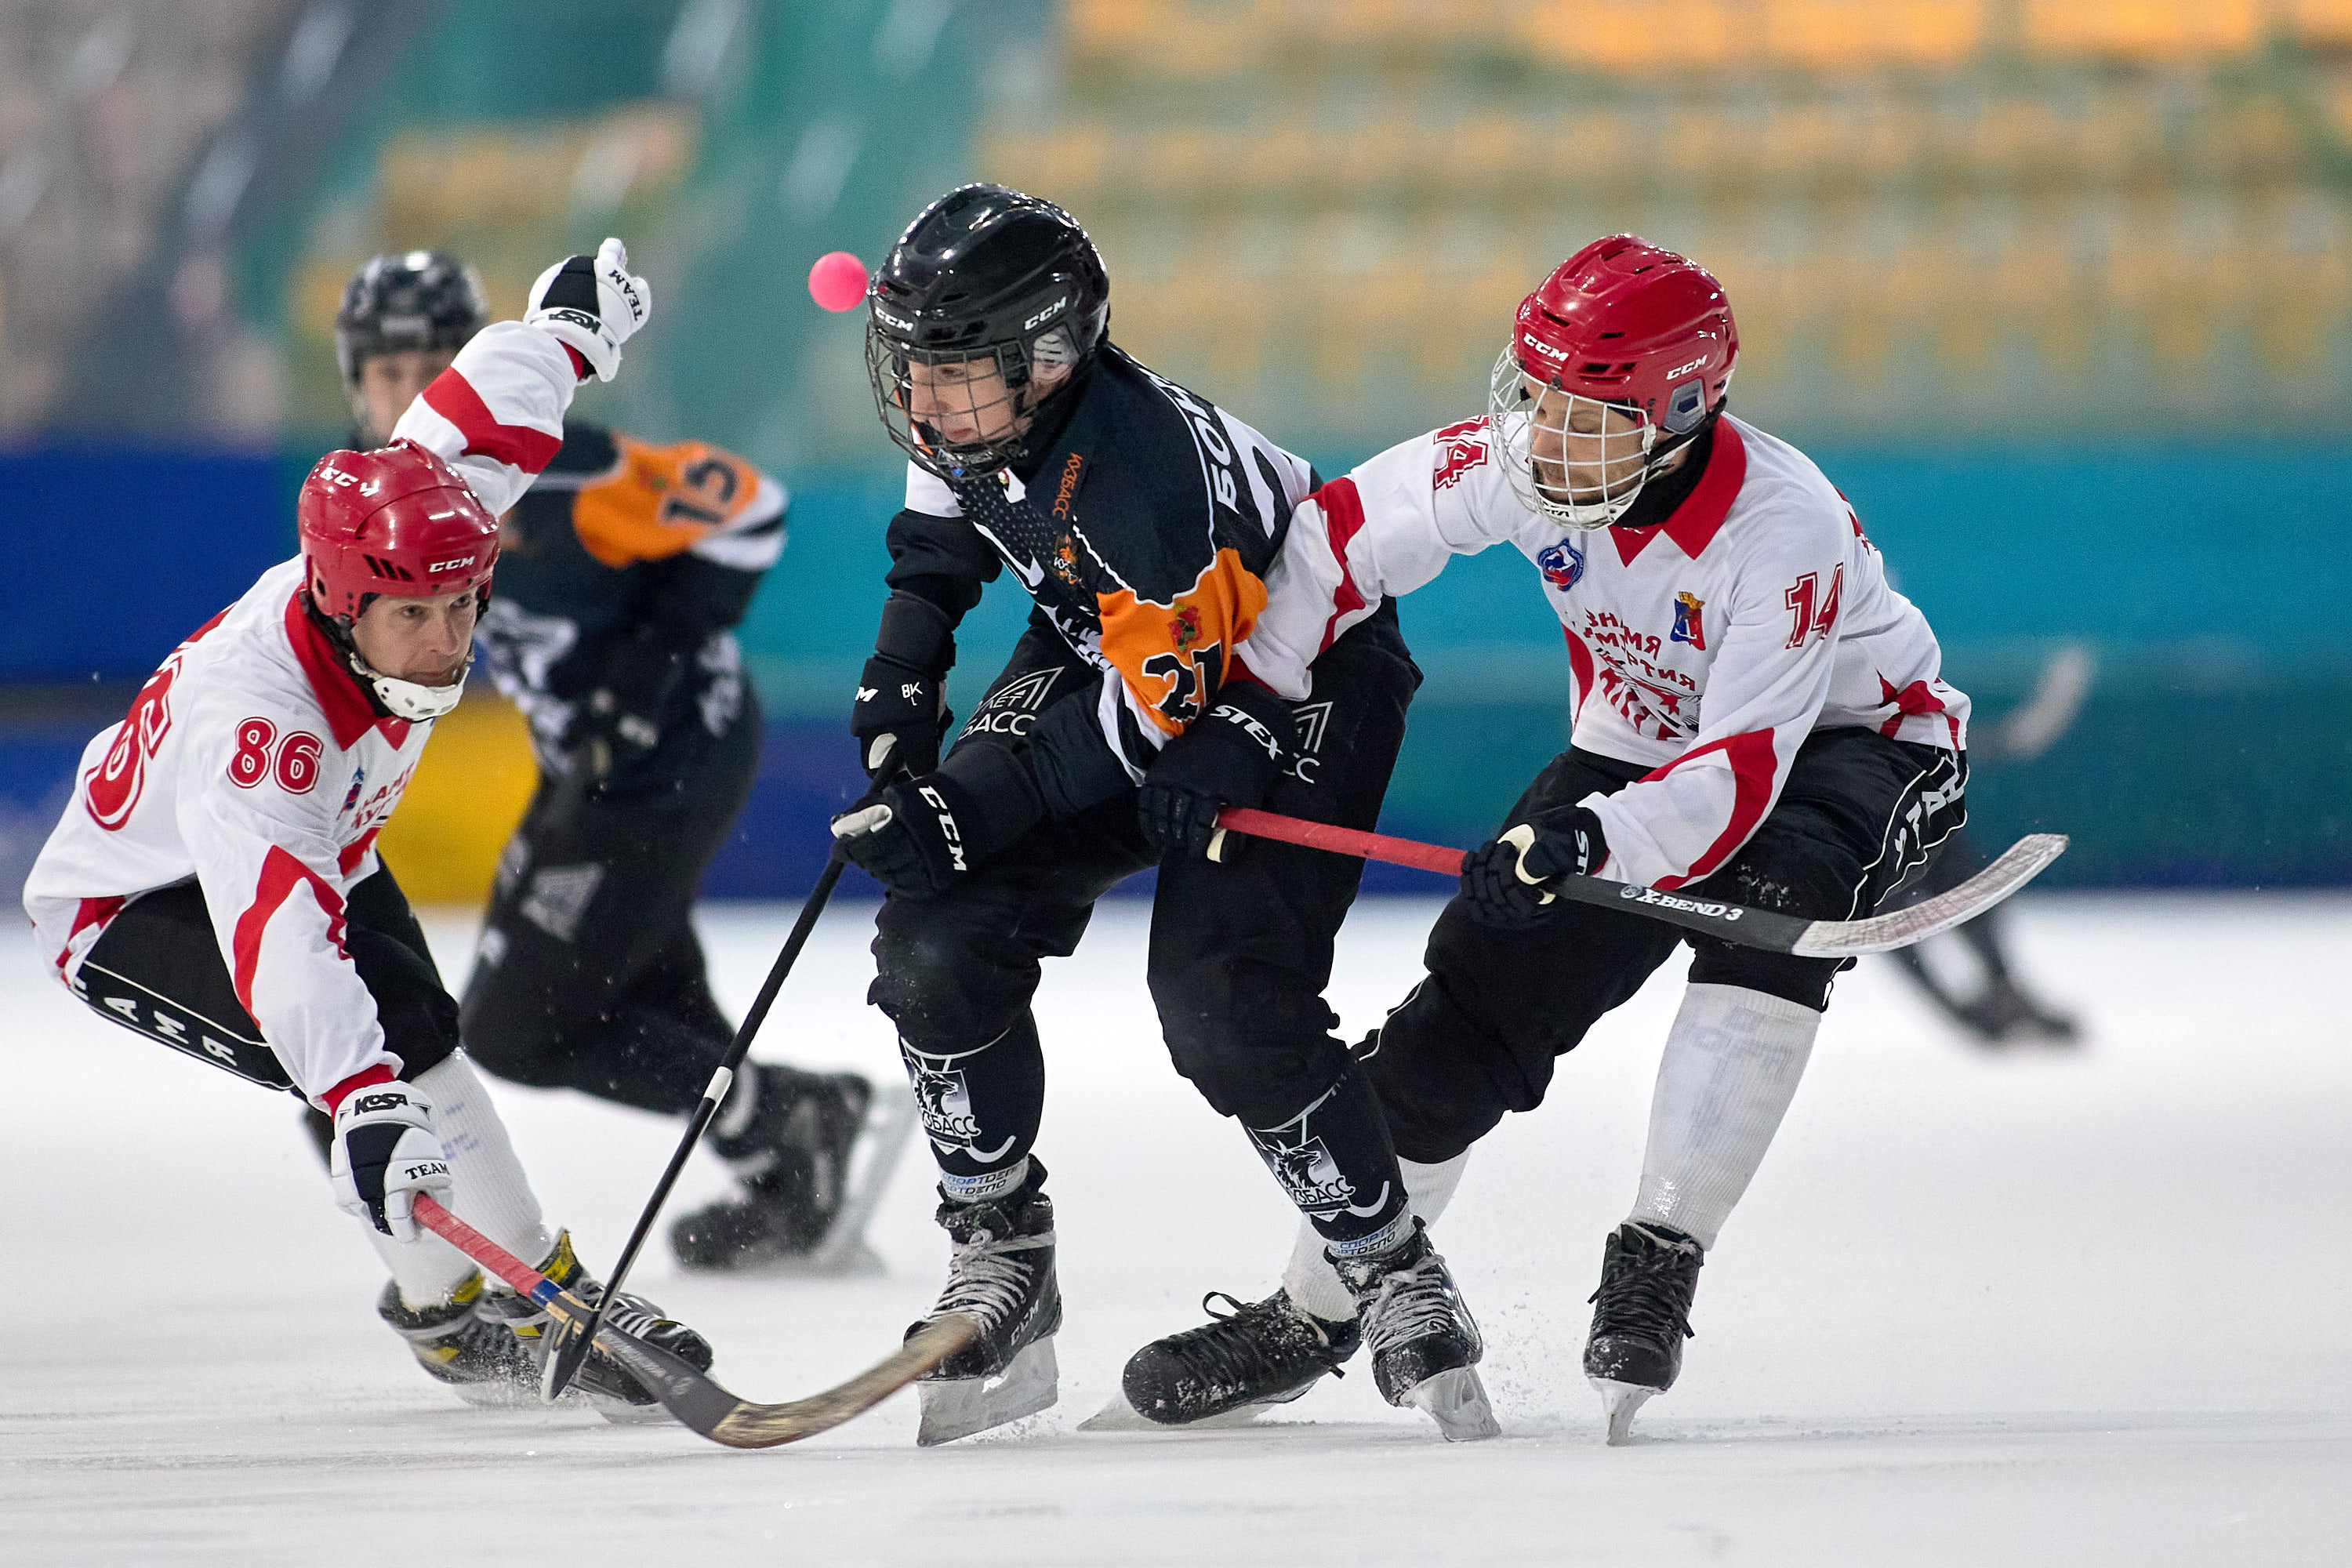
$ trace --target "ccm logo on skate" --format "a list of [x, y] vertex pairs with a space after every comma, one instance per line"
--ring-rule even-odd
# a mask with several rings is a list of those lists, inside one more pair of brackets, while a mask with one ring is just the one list
[[1627, 886], [1621, 892], [1621, 900], [1705, 915], [1729, 922], [1738, 921], [1745, 911], [1738, 906], [1684, 900], [1662, 893], [1653, 889]]
[[363, 1094], [353, 1102], [356, 1113], [362, 1114], [404, 1107], [411, 1102], [404, 1093], [383, 1093]]

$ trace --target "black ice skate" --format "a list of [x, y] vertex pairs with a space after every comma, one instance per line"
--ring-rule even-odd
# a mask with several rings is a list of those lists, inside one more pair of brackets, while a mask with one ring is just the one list
[[1212, 1292], [1202, 1300], [1210, 1322], [1146, 1344], [1129, 1359], [1122, 1379], [1122, 1398], [1081, 1426], [1087, 1430], [1154, 1426], [1225, 1426], [1244, 1424], [1273, 1405], [1297, 1399], [1327, 1373], [1336, 1375], [1362, 1342], [1359, 1324], [1321, 1320], [1295, 1304], [1284, 1290], [1250, 1304], [1223, 1292]]
[[1056, 1401], [1058, 1372], [1052, 1339], [1062, 1322], [1052, 1201], [1041, 1193], [1045, 1171], [1033, 1158], [1030, 1176], [1021, 1188], [999, 1199], [971, 1205], [942, 1202], [936, 1217], [953, 1241], [950, 1275], [929, 1318], [908, 1327], [909, 1339], [939, 1316], [959, 1312], [981, 1325], [981, 1335], [917, 1383], [922, 1415], [917, 1441], [923, 1447], [951, 1441], [1045, 1409]]
[[902, 1084], [877, 1088], [856, 1074], [814, 1075], [764, 1066], [758, 1068], [757, 1097], [740, 1128], [714, 1127], [710, 1146], [731, 1164], [742, 1185], [737, 1194], [678, 1219], [670, 1237], [679, 1264], [689, 1269], [827, 1275], [880, 1271], [880, 1262], [863, 1241], [864, 1228], [913, 1127], [914, 1101]]
[[1496, 1436], [1500, 1433], [1475, 1366], [1483, 1355], [1483, 1341], [1444, 1265], [1430, 1245], [1423, 1222], [1416, 1216], [1411, 1238], [1389, 1251], [1360, 1258], [1331, 1259], [1340, 1279], [1357, 1300], [1360, 1332], [1372, 1352], [1375, 1381], [1383, 1397], [1392, 1405], [1418, 1407], [1431, 1415], [1449, 1442]]
[[[618, 1423], [655, 1422], [670, 1418], [650, 1392], [598, 1343], [575, 1375], [572, 1384], [605, 1419]], [[662, 1315], [659, 1306], [634, 1293], [623, 1292], [602, 1312], [603, 1320], [688, 1363], [698, 1370], [708, 1371], [713, 1361], [712, 1348], [697, 1331]], [[530, 1361], [530, 1385], [536, 1392], [549, 1314], [538, 1305], [506, 1289], [497, 1287], [484, 1293], [481, 1314], [503, 1325], [525, 1348]], [[538, 1268], [546, 1278], [593, 1307], [604, 1297], [604, 1289], [577, 1260], [567, 1232], [560, 1234], [554, 1254]]]
[[2080, 1027], [2074, 1018], [2041, 1004], [2005, 977], [1989, 982], [1976, 998], [1949, 1005], [1952, 1016], [1988, 1047], [2021, 1042], [2037, 1042], [2055, 1046], [2070, 1046], [2077, 1041]]
[[395, 1281], [388, 1281], [376, 1307], [381, 1318], [405, 1340], [418, 1362], [431, 1377], [448, 1384], [468, 1404], [488, 1406], [517, 1405], [537, 1401], [538, 1371], [532, 1353], [505, 1324], [484, 1317], [478, 1310], [485, 1295], [483, 1276], [476, 1271], [444, 1301], [415, 1309], [406, 1304]]
[[1693, 1237], [1660, 1224], [1626, 1222], [1605, 1241], [1601, 1282], [1591, 1299], [1597, 1307], [1584, 1353], [1584, 1369], [1591, 1384], [1602, 1394], [1611, 1445], [1628, 1442], [1633, 1415], [1649, 1397], [1671, 1388], [1678, 1373], [1685, 1339], [1694, 1334], [1687, 1322], [1704, 1252]]

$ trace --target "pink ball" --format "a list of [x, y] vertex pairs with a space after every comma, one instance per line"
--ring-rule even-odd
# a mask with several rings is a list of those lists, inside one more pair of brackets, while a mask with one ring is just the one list
[[868, 281], [866, 269], [856, 256], [845, 251], [835, 251], [820, 257], [811, 268], [808, 279], [808, 290], [816, 303], [828, 311], [842, 312], [856, 308], [864, 300]]

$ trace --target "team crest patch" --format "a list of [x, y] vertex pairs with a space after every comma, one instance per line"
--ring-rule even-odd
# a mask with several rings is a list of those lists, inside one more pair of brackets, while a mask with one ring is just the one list
[[1565, 593], [1580, 581], [1585, 571], [1586, 559], [1582, 552], [1566, 538], [1540, 552], [1537, 557], [1537, 563], [1548, 584]]
[[1676, 594], [1675, 620], [1670, 641], [1686, 644], [1704, 652], [1706, 647], [1702, 615], [1705, 602], [1685, 591]]

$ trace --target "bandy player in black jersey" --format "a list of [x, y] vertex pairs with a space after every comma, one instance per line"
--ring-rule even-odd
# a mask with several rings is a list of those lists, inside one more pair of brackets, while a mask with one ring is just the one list
[[[761, 717], [732, 631], [784, 545], [787, 497], [780, 484], [741, 458], [699, 440], [658, 447], [588, 421], [572, 420], [529, 488], [500, 520], [500, 581], [478, 629], [497, 686], [528, 719], [541, 783], [503, 856], [462, 1010], [472, 1058], [494, 1075], [682, 1118], [697, 1104], [734, 1030], [714, 1000], [689, 915], [701, 875], [740, 815], [759, 762]], [[677, 1222], [671, 1241], [689, 1268], [839, 1265], [853, 1260], [868, 1206], [912, 1120], [896, 1087], [877, 1111], [877, 1139], [857, 1152], [874, 1091], [863, 1077], [746, 1063], [713, 1124], [709, 1142], [739, 1178], [735, 1194]], [[337, 358], [351, 396], [357, 447], [374, 446], [412, 399], [488, 321], [473, 269], [446, 251], [379, 255], [351, 278], [336, 325]]]
[[[924, 1442], [957, 1437], [1045, 1407], [1055, 1398], [1056, 1239], [1038, 1142], [1045, 1060], [1030, 1006], [1043, 959], [1073, 952], [1097, 898], [1128, 875], [1159, 866], [1148, 978], [1174, 1063], [1220, 1113], [1235, 1118], [1330, 1254], [1391, 1402], [1422, 1406], [1454, 1438], [1490, 1435], [1476, 1330], [1409, 1207], [1381, 1111], [1323, 1000], [1334, 939], [1360, 878], [1358, 862], [1268, 843], [1227, 864], [1206, 858], [1217, 807], [1233, 803], [1369, 829], [1375, 821], [1418, 679], [1391, 609], [1361, 619], [1318, 658], [1295, 702], [1258, 683], [1239, 654], [1267, 599], [1264, 578], [1314, 479], [1307, 465], [1198, 395], [1160, 377], [1108, 342], [1109, 282], [1093, 244], [1067, 213], [999, 185], [954, 190], [924, 210], [892, 249], [869, 285], [868, 363], [882, 420], [910, 459], [906, 508], [888, 524], [889, 594], [852, 721], [875, 792], [835, 824], [847, 855], [886, 884], [872, 998], [894, 1021], [941, 1177], [940, 1220], [954, 1242], [949, 1280], [935, 1310], [974, 1317], [983, 1335], [922, 1384]], [[952, 731], [943, 692], [959, 621], [1008, 566], [1035, 603], [1027, 631], [961, 731]]]

